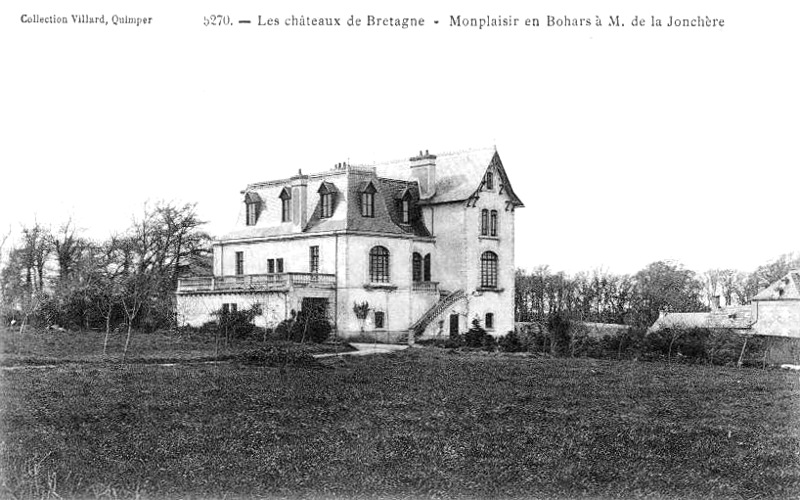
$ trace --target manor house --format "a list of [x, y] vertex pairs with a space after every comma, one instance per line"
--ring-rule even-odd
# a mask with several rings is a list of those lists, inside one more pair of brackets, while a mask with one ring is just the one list
[[[213, 276], [180, 279], [177, 291], [177, 309], [181, 323], [198, 325], [210, 320], [212, 311], [241, 309], [258, 302], [263, 312], [256, 323], [272, 327], [303, 308], [325, 312], [340, 336], [365, 334], [387, 342], [408, 338], [410, 333], [427, 337], [465, 331], [476, 317], [488, 332], [501, 336], [514, 329], [514, 213], [523, 204], [514, 191], [497, 151], [492, 148], [436, 155], [424, 151], [406, 160], [363, 166], [340, 164], [328, 171], [251, 184], [243, 191], [241, 226], [213, 242]], [[355, 304], [366, 305], [367, 315], [356, 315]]]

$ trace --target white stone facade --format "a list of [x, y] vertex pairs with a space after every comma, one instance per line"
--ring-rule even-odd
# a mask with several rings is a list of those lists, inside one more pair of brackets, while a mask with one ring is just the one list
[[[331, 171], [247, 185], [241, 220], [245, 224], [214, 242], [214, 277], [182, 279], [177, 294], [179, 320], [196, 326], [211, 319], [210, 313], [229, 303], [240, 309], [261, 303], [263, 313], [256, 323], [272, 327], [302, 307], [304, 298], [326, 299], [329, 317], [339, 335], [347, 337], [362, 334], [393, 342], [409, 336], [409, 332], [425, 336], [446, 335], [456, 327], [462, 334], [476, 317], [494, 335], [503, 335], [514, 328], [514, 211], [523, 205], [513, 190], [497, 152], [493, 149], [440, 155], [422, 154], [405, 161], [367, 166], [338, 165]], [[369, 303], [369, 315], [362, 323], [352, 310], [355, 303]]]

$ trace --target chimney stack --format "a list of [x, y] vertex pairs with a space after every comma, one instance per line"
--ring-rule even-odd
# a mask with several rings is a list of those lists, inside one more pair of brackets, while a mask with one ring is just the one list
[[420, 150], [419, 156], [410, 157], [411, 179], [418, 182], [420, 189], [420, 198], [425, 199], [429, 198], [435, 194], [436, 180], [436, 155], [431, 155], [427, 149], [424, 153]]
[[294, 228], [298, 231], [302, 231], [307, 223], [307, 191], [308, 175], [303, 175], [300, 169], [297, 175], [291, 178], [292, 196], [292, 221]]

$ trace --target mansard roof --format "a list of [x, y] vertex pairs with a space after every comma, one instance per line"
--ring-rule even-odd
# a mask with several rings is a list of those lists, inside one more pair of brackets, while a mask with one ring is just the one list
[[753, 299], [755, 301], [787, 300], [800, 300], [800, 270], [792, 270], [782, 278], [773, 283], [768, 287], [757, 294]]

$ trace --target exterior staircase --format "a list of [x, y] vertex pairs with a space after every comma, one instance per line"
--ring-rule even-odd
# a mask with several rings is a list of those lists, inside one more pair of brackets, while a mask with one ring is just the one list
[[427, 326], [449, 307], [459, 300], [466, 296], [464, 290], [461, 289], [451, 292], [446, 295], [441, 295], [440, 300], [421, 316], [409, 329], [410, 333], [412, 333], [416, 336], [422, 334]]

